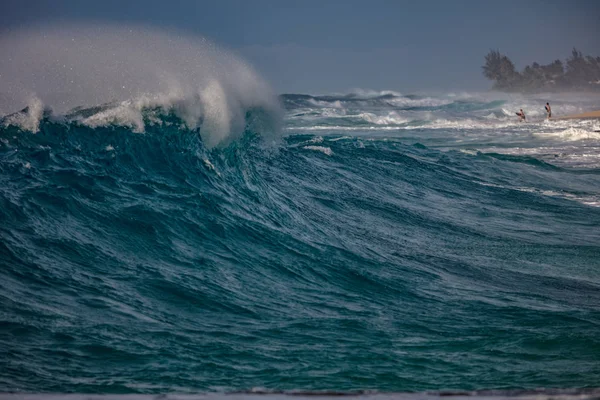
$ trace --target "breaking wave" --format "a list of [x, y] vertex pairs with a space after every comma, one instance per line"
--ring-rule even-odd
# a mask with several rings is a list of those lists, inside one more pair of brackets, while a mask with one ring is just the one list
[[19, 30], [0, 37], [0, 70], [4, 79], [0, 91], [5, 104], [0, 104], [0, 110], [15, 111], [15, 104], [29, 105], [21, 112], [13, 113], [3, 119], [3, 125], [16, 125], [26, 130], [37, 132], [44, 108], [51, 110], [54, 118], [75, 121], [90, 127], [116, 125], [129, 127], [138, 132], [144, 132], [147, 124], [160, 121], [160, 115], [173, 114], [189, 129], [201, 128], [205, 143], [210, 147], [241, 136], [246, 124], [246, 112], [255, 109], [261, 109], [271, 116], [274, 131], [280, 115], [279, 102], [267, 83], [243, 60], [203, 38], [186, 36], [180, 33], [157, 31], [142, 27], [128, 28], [105, 25], [92, 26], [51, 26], [38, 30]]

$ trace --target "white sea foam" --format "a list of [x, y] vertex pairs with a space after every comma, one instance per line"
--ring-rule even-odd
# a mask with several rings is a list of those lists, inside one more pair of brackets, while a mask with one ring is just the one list
[[536, 194], [543, 196], [558, 198], [574, 201], [583, 204], [595, 207], [600, 207], [600, 196], [590, 195], [577, 195], [563, 191], [545, 190], [537, 188], [521, 186], [514, 187], [514, 186], [501, 185], [488, 182], [479, 181], [477, 183], [483, 186], [495, 187], [503, 189], [507, 189]]
[[336, 142], [336, 141], [352, 139], [352, 137], [350, 136], [342, 136], [340, 137], [328, 139], [329, 142]]
[[143, 132], [145, 127], [142, 113], [142, 109], [137, 101], [128, 101], [121, 102], [121, 103], [112, 108], [99, 112], [81, 120], [84, 125], [94, 128], [102, 126], [113, 125], [125, 126], [130, 128], [135, 132]]
[[[470, 118], [459, 120], [439, 119], [430, 121], [424, 120], [396, 119], [390, 124], [384, 124], [385, 118], [378, 121], [380, 124], [374, 124], [371, 126], [354, 126], [332, 125], [317, 125], [307, 126], [287, 127], [286, 130], [321, 131], [331, 130], [340, 131], [386, 131], [409, 130], [420, 128], [425, 128], [433, 130], [444, 129], [462, 130], [466, 129], [495, 130], [510, 127], [523, 128], [529, 125], [510, 120], [506, 121], [493, 121], [469, 119]], [[411, 125], [404, 125], [409, 123]]]
[[398, 130], [402, 128], [394, 126], [351, 126], [329, 125], [318, 125], [316, 126], [306, 126], [290, 127], [286, 127], [285, 130], [294, 132], [301, 131], [387, 131]]
[[570, 127], [564, 130], [553, 132], [544, 132], [534, 133], [534, 135], [542, 137], [550, 137], [559, 138], [563, 140], [569, 141], [590, 140], [600, 140], [600, 132], [589, 131], [585, 129], [577, 127]]
[[344, 107], [341, 102], [340, 100], [334, 101], [333, 102], [327, 101], [323, 101], [315, 99], [309, 99], [307, 102], [316, 107], [341, 109]]
[[495, 130], [510, 127], [524, 128], [528, 122], [523, 123], [513, 119], [492, 121], [486, 120], [479, 120], [471, 118], [457, 119], [447, 119], [441, 118], [425, 123], [423, 126], [429, 129], [466, 129]]
[[213, 163], [207, 158], [203, 158], [203, 162], [206, 168], [216, 173], [218, 177], [220, 174], [216, 169]]
[[308, 150], [317, 151], [321, 152], [329, 156], [333, 155], [333, 150], [332, 152], [331, 148], [322, 146], [304, 146], [303, 148]]
[[409, 118], [401, 117], [397, 112], [393, 111], [383, 115], [377, 115], [373, 113], [369, 113], [367, 112], [358, 114], [357, 117], [363, 120], [376, 125], [398, 125], [406, 123], [410, 121]]
[[518, 190], [523, 192], [534, 193], [539, 194], [545, 196], [565, 199], [575, 201], [587, 205], [595, 207], [600, 207], [600, 196], [585, 195], [587, 196], [576, 195], [566, 192], [562, 192], [551, 190], [541, 190], [536, 188], [524, 187], [517, 187], [512, 189]]
[[43, 116], [43, 105], [41, 100], [36, 97], [32, 97], [27, 102], [26, 112], [16, 112], [6, 117], [2, 123], [6, 126], [16, 126], [22, 129], [35, 133], [39, 132], [39, 128], [40, 122]]

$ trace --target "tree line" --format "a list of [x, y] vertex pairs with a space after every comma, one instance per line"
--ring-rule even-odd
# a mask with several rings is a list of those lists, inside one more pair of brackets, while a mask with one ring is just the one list
[[491, 50], [485, 57], [485, 63], [483, 67], [483, 75], [487, 78], [494, 81], [493, 89], [502, 91], [521, 92], [552, 91], [600, 91], [600, 57], [585, 56], [574, 47], [571, 56], [564, 63], [558, 59], [547, 65], [541, 65], [536, 62], [525, 67], [521, 72], [517, 71], [513, 63], [507, 56], [502, 54], [497, 50]]

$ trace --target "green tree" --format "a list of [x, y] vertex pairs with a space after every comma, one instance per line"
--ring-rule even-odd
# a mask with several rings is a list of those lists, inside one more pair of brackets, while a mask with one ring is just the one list
[[508, 57], [502, 54], [497, 50], [491, 50], [485, 57], [486, 64], [482, 67], [484, 76], [491, 80], [496, 81], [493, 88], [502, 89], [509, 89], [515, 85], [520, 79], [520, 74], [517, 72], [513, 63]]
[[600, 57], [585, 56], [574, 47], [571, 54], [565, 63], [558, 59], [547, 65], [541, 65], [535, 62], [527, 66], [519, 73], [510, 59], [496, 50], [491, 50], [485, 57], [485, 64], [482, 68], [484, 76], [494, 81], [493, 89], [508, 91], [524, 91], [529, 92], [547, 90], [600, 90]]

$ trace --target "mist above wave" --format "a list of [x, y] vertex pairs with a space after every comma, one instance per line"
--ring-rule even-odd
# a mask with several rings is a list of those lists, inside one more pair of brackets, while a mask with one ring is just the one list
[[143, 131], [146, 122], [142, 112], [152, 107], [175, 113], [191, 130], [202, 126], [201, 133], [207, 146], [212, 146], [241, 134], [244, 129], [246, 111], [255, 108], [264, 109], [277, 120], [279, 112], [279, 103], [268, 84], [243, 60], [204, 38], [142, 27], [128, 27], [109, 25], [80, 26], [49, 25], [38, 29], [23, 29], [10, 32], [0, 39], [0, 52], [4, 55], [0, 60], [0, 111], [4, 113], [14, 112], [28, 105], [28, 110], [4, 120], [35, 132], [38, 128], [42, 104], [58, 114], [64, 114], [76, 109], [101, 106], [96, 112], [78, 120], [92, 127], [109, 124], [127, 125], [137, 131]]

